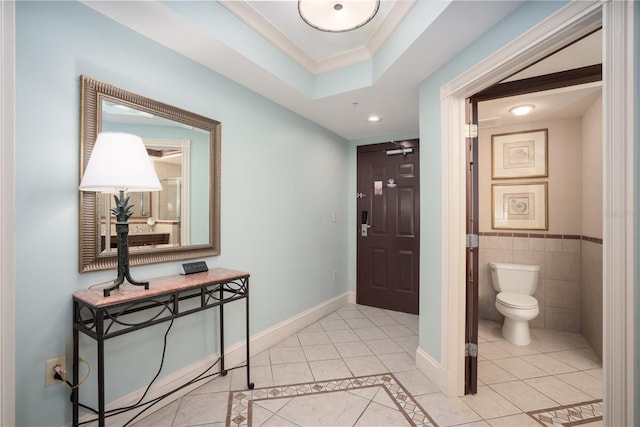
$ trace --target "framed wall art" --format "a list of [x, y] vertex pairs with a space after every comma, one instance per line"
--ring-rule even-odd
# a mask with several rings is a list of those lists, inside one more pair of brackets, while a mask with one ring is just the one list
[[548, 230], [548, 209], [547, 186], [547, 182], [534, 182], [530, 183], [504, 184], [492, 184], [492, 229], [511, 229]]
[[547, 143], [548, 129], [540, 129], [531, 131], [500, 134], [492, 135], [492, 179], [524, 178], [543, 177], [548, 176], [547, 162]]

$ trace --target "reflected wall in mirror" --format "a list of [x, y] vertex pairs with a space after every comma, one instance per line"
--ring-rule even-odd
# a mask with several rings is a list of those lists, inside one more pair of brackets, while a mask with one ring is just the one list
[[[218, 255], [220, 251], [220, 180], [221, 124], [214, 120], [171, 106], [81, 75], [81, 180], [98, 133], [105, 131], [127, 132], [141, 136], [163, 187], [163, 191], [151, 193], [130, 193], [130, 204], [134, 205], [133, 214], [129, 220], [130, 265], [137, 265]], [[106, 193], [80, 192], [80, 241], [79, 268], [81, 272], [115, 268], [117, 263], [115, 220], [109, 209], [114, 206], [113, 196]]]

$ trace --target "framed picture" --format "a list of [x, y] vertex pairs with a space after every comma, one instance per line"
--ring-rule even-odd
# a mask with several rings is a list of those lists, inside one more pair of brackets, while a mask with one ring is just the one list
[[548, 230], [548, 215], [547, 182], [535, 182], [533, 183], [503, 184], [492, 184], [492, 229], [518, 229], [541, 230]]
[[541, 129], [524, 132], [518, 132], [492, 135], [492, 179], [520, 178], [544, 177], [548, 176], [547, 163], [547, 143], [548, 129]]

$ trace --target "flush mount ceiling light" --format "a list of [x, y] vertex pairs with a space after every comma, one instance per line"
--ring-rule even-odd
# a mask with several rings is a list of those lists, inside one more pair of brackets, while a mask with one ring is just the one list
[[522, 105], [511, 108], [509, 111], [513, 114], [517, 116], [523, 116], [529, 114], [535, 107], [536, 106], [529, 104], [525, 104], [527, 105]]
[[346, 32], [359, 28], [371, 21], [377, 13], [380, 4], [380, 0], [326, 0], [322, 1], [314, 0], [300, 0], [298, 3], [298, 8], [301, 18], [310, 26], [321, 31], [330, 32]]
[[371, 115], [365, 120], [369, 123], [378, 123], [382, 121], [382, 117], [375, 115]]

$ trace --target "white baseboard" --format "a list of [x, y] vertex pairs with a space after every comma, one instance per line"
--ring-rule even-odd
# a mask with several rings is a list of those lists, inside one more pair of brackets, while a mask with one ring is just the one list
[[416, 367], [421, 372], [446, 396], [450, 396], [449, 391], [449, 375], [436, 360], [422, 349], [419, 346], [416, 351]]
[[[355, 302], [355, 292], [346, 292], [296, 315], [250, 337], [250, 352], [252, 357], [269, 348], [284, 339], [328, 315], [348, 303]], [[158, 380], [150, 390], [145, 400], [153, 399], [187, 383], [205, 370], [220, 356], [216, 353]], [[244, 363], [246, 356], [246, 349], [244, 340], [227, 347], [225, 353], [225, 367], [230, 368]], [[206, 382], [198, 382], [174, 393], [155, 405], [153, 410], [149, 410], [145, 416], [158, 410], [204, 384]], [[107, 410], [129, 406], [138, 401], [144, 392], [144, 387], [118, 399], [105, 406]], [[121, 426], [142, 410], [133, 410], [119, 415], [113, 416], [107, 419], [107, 426]], [[96, 417], [92, 413], [80, 417], [80, 422], [84, 422]]]
[[355, 304], [357, 303], [356, 298], [356, 292], [354, 291], [349, 291], [348, 293], [347, 291], [348, 303]]

